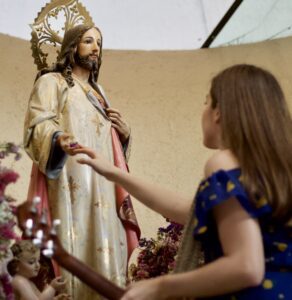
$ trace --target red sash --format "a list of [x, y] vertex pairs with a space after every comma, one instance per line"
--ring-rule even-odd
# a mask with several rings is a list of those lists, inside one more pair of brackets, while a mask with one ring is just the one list
[[[134, 211], [131, 201], [129, 193], [119, 185], [116, 185], [116, 199], [118, 214], [124, 226], [126, 233], [127, 238], [128, 254], [128, 260], [131, 255], [133, 250], [138, 246], [138, 241], [140, 237], [140, 231]], [[118, 134], [113, 126], [111, 129], [113, 149], [114, 160], [114, 164], [118, 167], [124, 171], [128, 172], [128, 168], [125, 161], [125, 158]]]

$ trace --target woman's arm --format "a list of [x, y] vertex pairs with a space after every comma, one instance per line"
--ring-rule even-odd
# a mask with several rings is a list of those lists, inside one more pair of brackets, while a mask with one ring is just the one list
[[121, 171], [120, 169], [116, 168], [110, 175], [108, 179], [120, 185], [128, 191], [128, 192], [145, 205], [164, 216], [178, 223], [183, 224], [187, 221], [191, 205], [193, 199], [184, 198], [184, 197], [157, 184], [154, 184], [125, 172]]
[[[139, 299], [142, 300], [150, 299], [154, 300], [184, 297], [208, 297], [217, 296], [259, 285], [263, 280], [265, 264], [264, 259], [264, 253], [260, 228], [258, 222], [249, 215], [240, 204], [236, 198], [231, 198], [214, 207], [212, 211], [217, 225], [219, 237], [223, 252], [222, 257], [196, 270], [174, 275], [168, 275], [149, 280], [143, 281], [133, 285], [121, 300]], [[208, 177], [213, 173], [219, 170], [238, 168], [238, 162], [229, 150], [223, 150], [216, 153], [207, 162], [205, 168], [205, 176]]]
[[216, 296], [233, 292], [258, 285], [262, 282], [264, 274], [264, 256], [261, 233], [258, 222], [249, 216], [236, 199], [230, 199], [214, 208], [214, 215], [218, 226], [219, 236], [223, 251], [223, 256], [215, 261], [195, 270], [184, 273], [164, 276], [153, 279], [140, 282], [131, 286], [129, 290], [121, 300], [128, 300], [137, 299], [144, 300], [148, 299], [157, 300], [181, 297], [207, 297]]
[[82, 158], [78, 160], [79, 163], [91, 166], [94, 170], [108, 179], [120, 185], [128, 191], [132, 195], [148, 207], [168, 218], [181, 224], [185, 223], [187, 219], [192, 201], [194, 199], [189, 199], [168, 190], [167, 189], [140, 179], [128, 173], [124, 172], [90, 149], [82, 147], [82, 148], [74, 150], [74, 154], [79, 154], [83, 153], [88, 155], [91, 158]]

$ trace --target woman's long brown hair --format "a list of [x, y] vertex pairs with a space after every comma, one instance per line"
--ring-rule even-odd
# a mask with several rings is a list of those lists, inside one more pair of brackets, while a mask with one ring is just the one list
[[270, 72], [254, 66], [242, 64], [233, 66], [224, 70], [213, 78], [210, 92], [213, 108], [218, 106], [221, 116], [222, 139], [224, 146], [232, 151], [239, 161], [242, 172], [243, 183], [254, 202], [257, 197], [265, 197], [273, 209], [273, 216], [277, 222], [286, 223], [292, 220], [292, 125], [291, 116], [282, 90], [278, 82]]

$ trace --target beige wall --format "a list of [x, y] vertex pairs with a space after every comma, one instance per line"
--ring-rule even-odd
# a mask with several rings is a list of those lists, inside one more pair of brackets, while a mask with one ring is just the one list
[[[271, 70], [280, 80], [285, 91], [289, 98], [291, 108], [292, 82], [292, 62], [291, 58], [292, 38], [278, 40], [250, 45], [224, 48], [176, 52], [104, 51], [103, 63], [100, 80], [113, 106], [118, 108], [131, 123], [134, 140], [130, 165], [131, 172], [135, 174], [164, 185], [193, 198], [198, 181], [201, 179], [204, 162], [211, 152], [203, 148], [200, 124], [200, 117], [203, 104], [208, 88], [211, 76], [221, 69], [235, 63], [253, 63]], [[31, 55], [29, 42], [21, 40], [4, 35], [0, 35], [0, 80], [1, 84], [0, 95], [0, 141], [4, 140], [18, 142], [22, 141], [22, 126], [27, 103], [36, 71]], [[143, 236], [151, 236], [155, 235], [157, 227], [163, 223], [163, 218], [134, 201]], [[31, 163], [25, 155], [22, 160], [12, 165], [19, 171], [21, 176], [18, 182], [10, 188], [9, 192], [22, 202], [25, 198], [29, 179]]]

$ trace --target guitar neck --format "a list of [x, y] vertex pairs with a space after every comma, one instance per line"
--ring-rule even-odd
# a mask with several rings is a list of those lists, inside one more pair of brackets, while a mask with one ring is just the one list
[[121, 298], [125, 291], [104, 277], [96, 273], [96, 272], [76, 258], [72, 256], [66, 252], [62, 255], [55, 255], [53, 259], [57, 261], [57, 263], [82, 281], [98, 293], [103, 296], [110, 300], [118, 300]]

